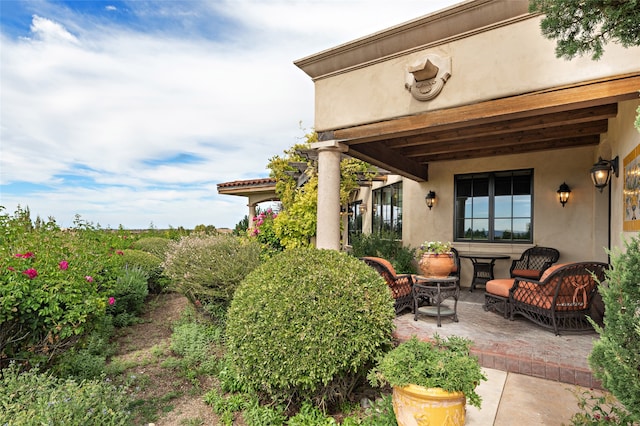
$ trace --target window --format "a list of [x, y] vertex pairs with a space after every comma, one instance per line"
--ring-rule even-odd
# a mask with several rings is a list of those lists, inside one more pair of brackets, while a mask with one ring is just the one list
[[348, 209], [348, 219], [347, 223], [348, 237], [348, 244], [351, 245], [354, 238], [362, 233], [362, 224], [363, 218], [361, 209], [363, 205], [361, 200], [353, 203], [349, 204]]
[[391, 234], [397, 239], [402, 239], [402, 181], [398, 183], [380, 188], [373, 191], [372, 206], [372, 232], [382, 234]]
[[459, 175], [455, 176], [455, 241], [508, 242], [532, 242], [532, 206], [533, 170], [525, 170]]

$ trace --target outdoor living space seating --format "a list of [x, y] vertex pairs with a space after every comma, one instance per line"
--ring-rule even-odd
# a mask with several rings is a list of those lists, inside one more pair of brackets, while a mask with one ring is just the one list
[[512, 278], [519, 277], [538, 280], [542, 276], [543, 272], [553, 264], [558, 261], [560, 254], [557, 249], [548, 247], [535, 246], [524, 251], [519, 259], [513, 260], [510, 270], [510, 275]]
[[362, 257], [361, 259], [370, 266], [374, 268], [386, 281], [395, 301], [395, 311], [397, 315], [405, 309], [413, 310], [413, 302], [412, 289], [414, 281], [413, 275], [409, 274], [397, 274], [391, 263], [386, 259], [378, 257]]
[[587, 317], [590, 313], [592, 303], [597, 292], [597, 285], [604, 281], [608, 264], [600, 262], [580, 262], [554, 265], [546, 269], [539, 280], [517, 277], [510, 279], [489, 280], [486, 288], [484, 309], [503, 312], [504, 317], [513, 320], [515, 315], [520, 315], [543, 327], [553, 330], [557, 336], [562, 331], [591, 331], [592, 327]]

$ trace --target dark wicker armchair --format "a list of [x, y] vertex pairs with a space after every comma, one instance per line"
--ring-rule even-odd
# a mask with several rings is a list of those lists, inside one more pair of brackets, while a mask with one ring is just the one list
[[515, 315], [522, 315], [537, 324], [547, 328], [553, 329], [556, 335], [563, 331], [584, 331], [591, 330], [592, 326], [587, 317], [591, 312], [591, 305], [597, 292], [598, 283], [604, 281], [608, 264], [599, 262], [581, 262], [561, 265], [556, 265], [546, 270], [539, 281], [515, 277], [513, 285], [509, 291], [509, 314], [512, 321]]
[[396, 274], [395, 270], [389, 261], [385, 259], [377, 257], [362, 257], [361, 259], [370, 266], [374, 268], [386, 281], [395, 301], [395, 309], [396, 315], [406, 309], [413, 310], [413, 305], [412, 288], [414, 281], [412, 274]]
[[537, 280], [542, 276], [543, 272], [553, 264], [558, 261], [560, 254], [557, 249], [546, 247], [535, 246], [524, 251], [519, 259], [513, 261], [510, 270], [510, 275], [512, 278], [519, 277]]

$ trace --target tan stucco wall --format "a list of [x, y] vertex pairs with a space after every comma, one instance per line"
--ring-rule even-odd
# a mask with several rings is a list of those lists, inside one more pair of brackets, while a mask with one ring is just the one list
[[[508, 254], [515, 259], [532, 244], [501, 244], [455, 243], [453, 235], [454, 179], [455, 174], [532, 168], [534, 172], [534, 245], [557, 247], [561, 254], [559, 262], [565, 262], [589, 260], [607, 261], [607, 256], [603, 248], [607, 245], [606, 221], [607, 217], [606, 191], [602, 195], [594, 188], [588, 172], [597, 158], [598, 146], [575, 149], [558, 150], [524, 155], [515, 155], [455, 162], [432, 163], [429, 174], [434, 177], [429, 182], [419, 183], [403, 178], [403, 244], [416, 248], [425, 240], [451, 241], [461, 251], [483, 251]], [[572, 190], [570, 199], [564, 208], [558, 202], [556, 190], [565, 181]], [[510, 261], [501, 260], [496, 263], [495, 276], [508, 277]], [[437, 203], [430, 212], [423, 198], [430, 189], [437, 193]], [[468, 285], [472, 272], [470, 261], [464, 260], [462, 274], [463, 285]], [[373, 188], [394, 183], [402, 178], [391, 175], [385, 184], [375, 183]], [[364, 200], [369, 200], [370, 189], [359, 192]], [[366, 230], [370, 230], [367, 213]]]
[[[640, 70], [640, 47], [625, 49], [617, 45], [607, 45], [603, 57], [597, 62], [585, 57], [568, 61], [556, 58], [554, 53], [555, 43], [542, 37], [539, 28], [540, 16], [519, 21], [468, 37], [427, 47], [423, 49], [388, 58], [347, 72], [335, 74], [315, 81], [315, 130], [320, 131], [340, 128], [438, 109], [461, 105], [523, 93]], [[441, 56], [450, 56], [452, 61], [452, 75], [440, 94], [433, 101], [423, 102], [415, 100], [404, 87], [407, 67], [432, 52]]]
[[623, 247], [623, 240], [628, 239], [632, 236], [639, 234], [635, 231], [626, 233], [623, 229], [623, 212], [624, 158], [635, 148], [640, 144], [640, 132], [633, 125], [636, 115], [636, 111], [640, 104], [640, 99], [638, 100], [629, 101], [619, 103], [619, 111], [617, 117], [609, 120], [609, 131], [606, 138], [603, 137], [597, 154], [606, 159], [610, 159], [619, 156], [620, 168], [620, 177], [612, 179], [612, 226], [611, 235], [612, 247]]

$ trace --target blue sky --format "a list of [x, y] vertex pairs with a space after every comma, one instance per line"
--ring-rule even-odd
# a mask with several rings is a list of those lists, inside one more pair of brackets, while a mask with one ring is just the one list
[[104, 228], [192, 227], [201, 224], [232, 228], [247, 213], [246, 198], [218, 195], [217, 183], [268, 176], [267, 161], [298, 142], [313, 126], [313, 82], [293, 64], [295, 60], [457, 3], [451, 0], [256, 0], [94, 1], [0, 0], [0, 205], [12, 214], [18, 205], [29, 208], [33, 217], [54, 217], [60, 226], [70, 226], [76, 214]]

